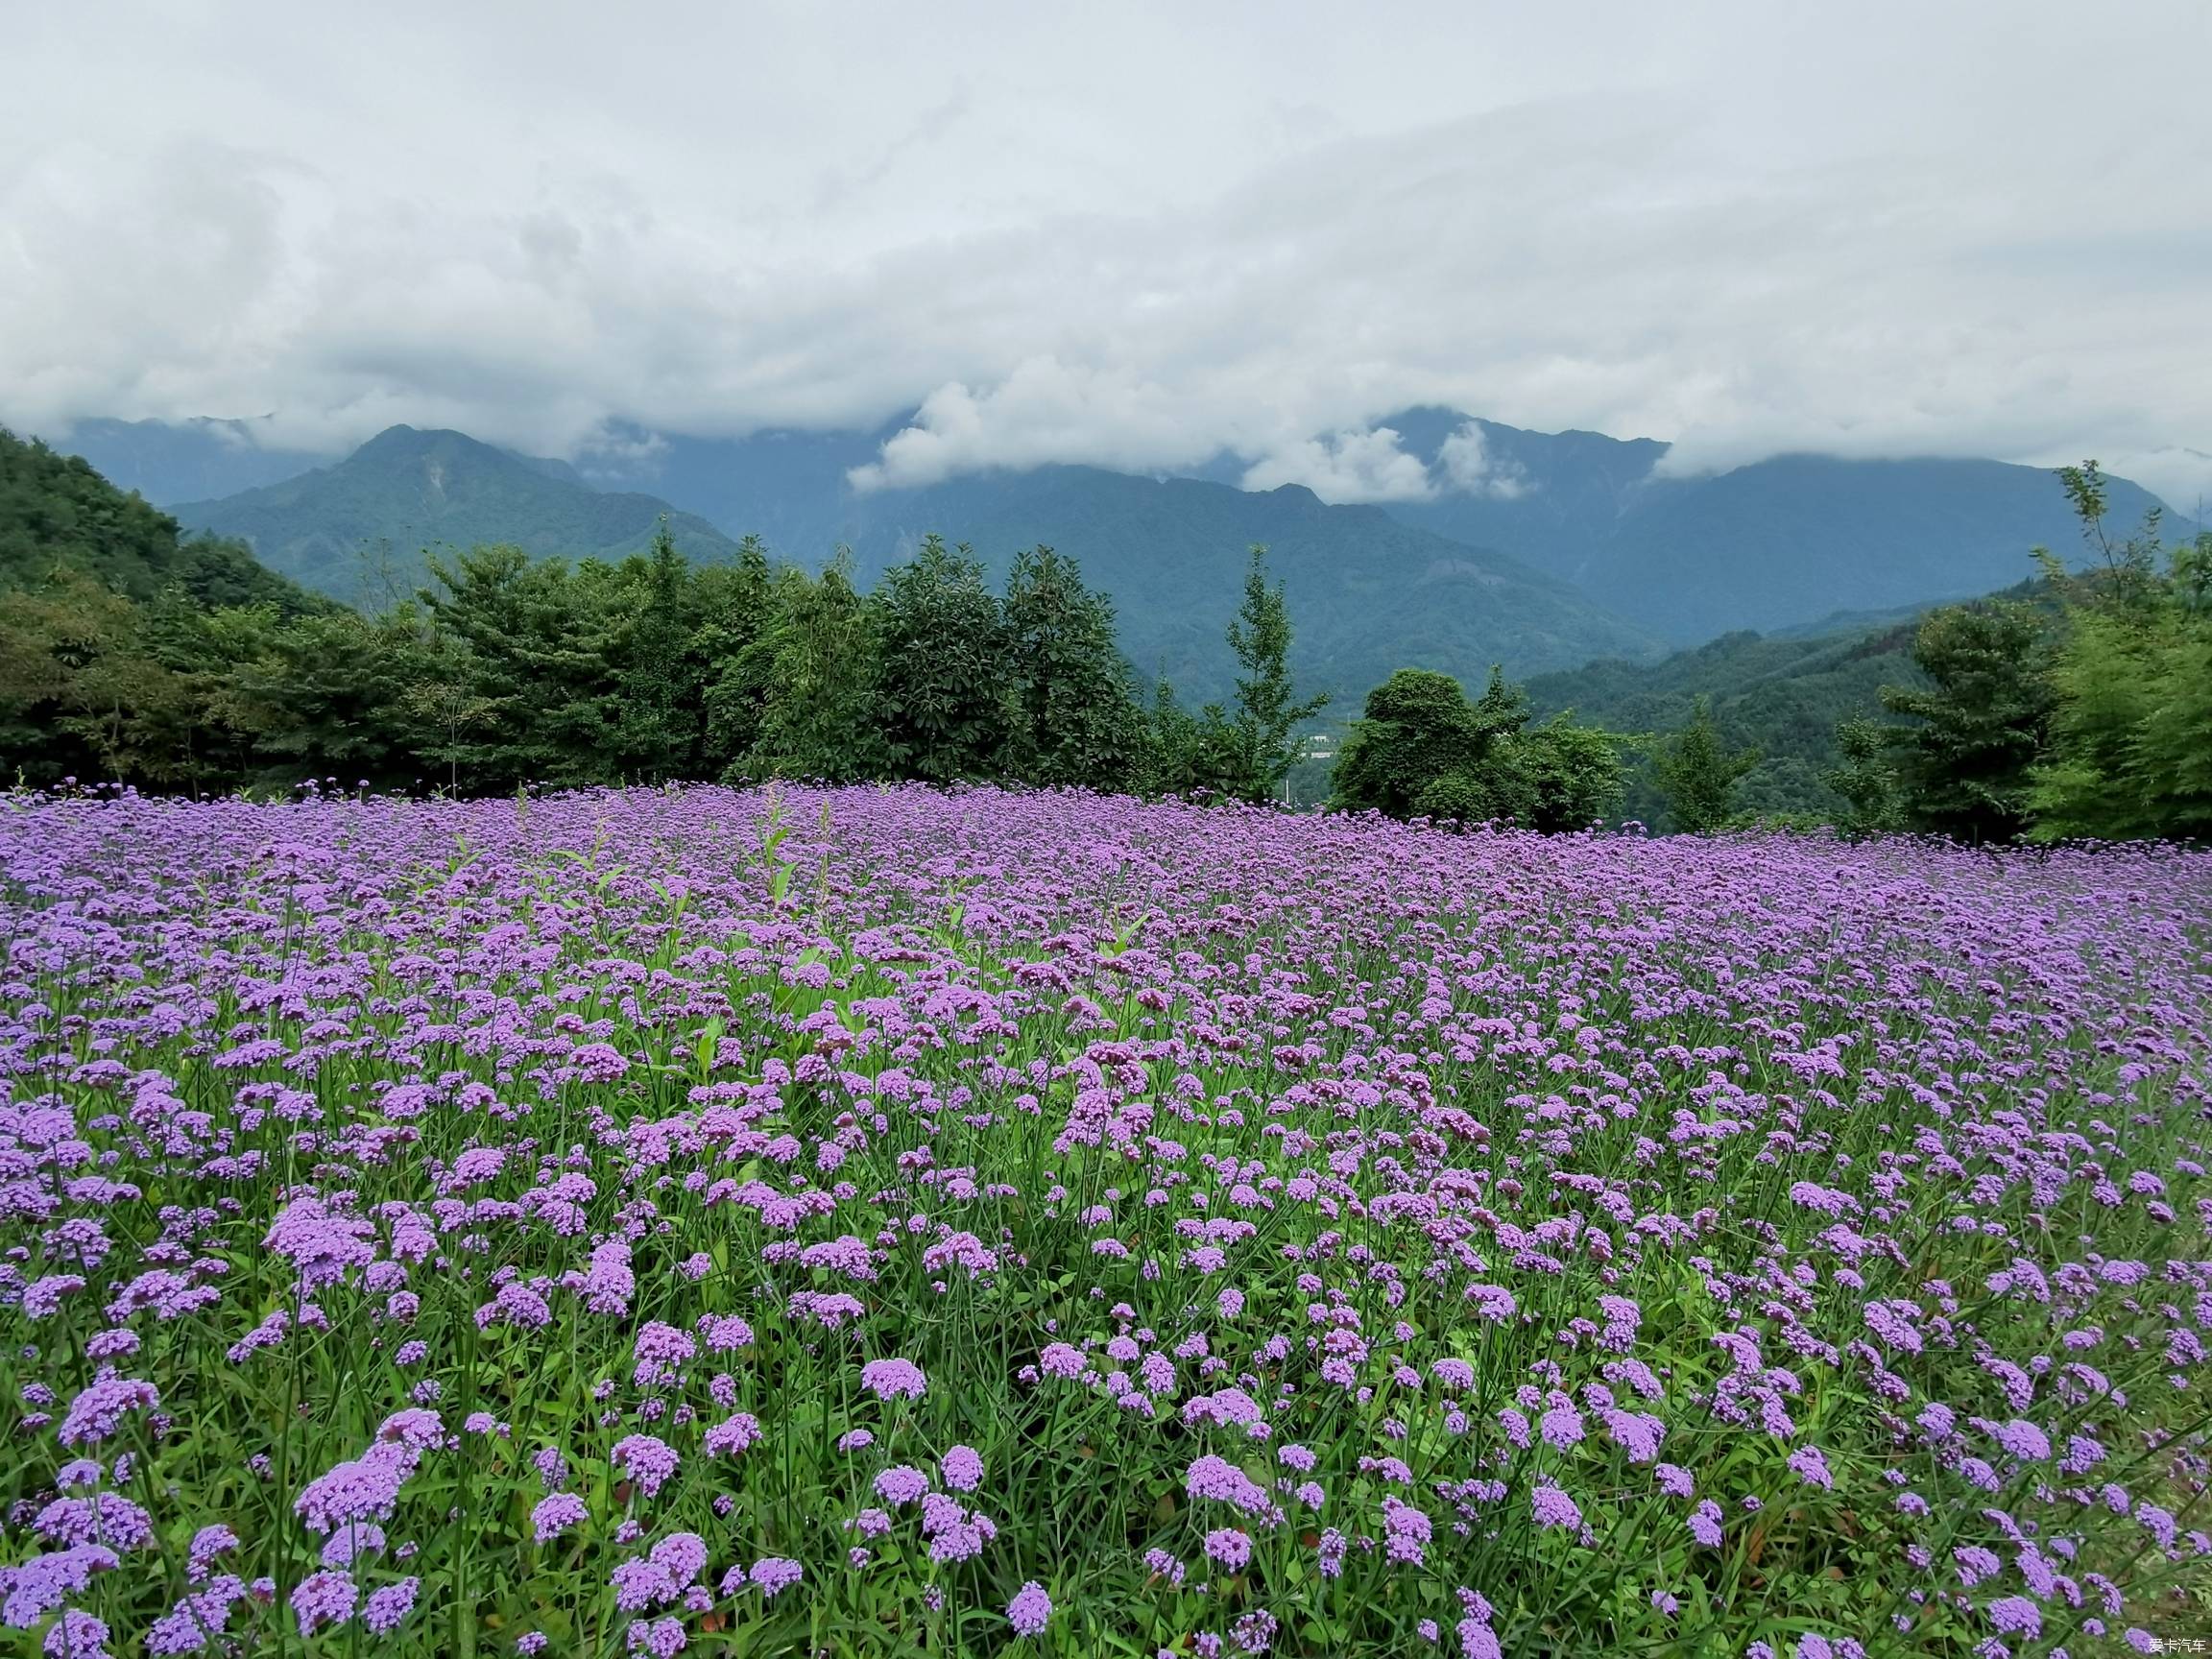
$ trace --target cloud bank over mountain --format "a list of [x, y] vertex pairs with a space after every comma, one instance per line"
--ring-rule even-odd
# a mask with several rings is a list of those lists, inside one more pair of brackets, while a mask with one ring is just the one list
[[2057, 3], [1870, 4], [1822, 12], [1744, 4], [1405, 5], [1372, 27], [1320, 8], [1135, 6], [1051, 15], [1002, 6], [437, 8], [406, 0], [344, 24], [268, 3], [57, 9], [24, 20], [0, 78], [0, 421], [43, 431], [84, 417], [269, 416], [270, 442], [333, 453], [398, 421], [579, 459], [643, 430], [722, 436], [766, 427], [868, 428], [916, 410], [858, 482], [906, 486], [1051, 460], [1166, 471], [1234, 454], [1254, 487], [1297, 481], [1334, 500], [1513, 488], [1471, 452], [1448, 469], [1411, 465], [1374, 422], [1415, 403], [1477, 410], [1520, 426], [1671, 438], [1670, 471], [1703, 472], [1794, 449], [1851, 455], [1973, 454], [2042, 462], [2093, 453], [2177, 499], [2212, 490], [2212, 309], [2202, 304], [2212, 198], [2177, 184], [2212, 172], [2212, 109], [2196, 86], [2212, 19], [2198, 0], [2137, 0], [2106, 9], [2092, 36]]

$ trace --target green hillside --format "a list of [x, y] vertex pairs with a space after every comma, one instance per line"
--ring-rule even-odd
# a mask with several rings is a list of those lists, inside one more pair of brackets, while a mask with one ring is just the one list
[[458, 433], [396, 426], [335, 465], [266, 487], [176, 508], [180, 522], [243, 540], [269, 566], [336, 597], [378, 599], [412, 588], [423, 574], [423, 550], [495, 542], [517, 544], [534, 555], [615, 560], [646, 550], [658, 521], [665, 515], [680, 549], [699, 563], [722, 563], [734, 552], [734, 542], [706, 522], [648, 494], [595, 492], [561, 466], [518, 457]]
[[[1749, 811], [1836, 814], [1844, 805], [1820, 780], [1836, 760], [1833, 732], [1843, 718], [1878, 714], [1880, 686], [1921, 683], [1910, 654], [1915, 623], [1906, 620], [1822, 637], [1783, 637], [1740, 631], [1655, 662], [1596, 661], [1576, 670], [1537, 676], [1527, 683], [1531, 699], [1541, 715], [1571, 709], [1584, 722], [1625, 733], [1665, 733], [1686, 725], [1699, 697], [1710, 698], [1716, 727], [1730, 748], [1755, 747], [1763, 758], [1738, 788], [1738, 800]], [[1632, 774], [1626, 814], [1651, 823], [1663, 808], [1645, 767], [1639, 766]]]
[[84, 461], [0, 429], [0, 589], [38, 585], [57, 570], [76, 570], [134, 598], [147, 599], [171, 587], [181, 588], [194, 601], [210, 606], [272, 603], [292, 611], [313, 602], [293, 584], [261, 566], [242, 544], [209, 538], [182, 538], [177, 520], [135, 494], [119, 490]]

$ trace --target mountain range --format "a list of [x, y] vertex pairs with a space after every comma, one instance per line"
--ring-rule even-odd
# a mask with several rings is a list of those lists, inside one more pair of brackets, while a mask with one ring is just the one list
[[[1327, 505], [1301, 485], [1252, 493], [1203, 480], [1146, 478], [1084, 467], [1044, 467], [1022, 473], [961, 478], [926, 490], [855, 496], [837, 538], [852, 547], [855, 578], [867, 584], [940, 526], [971, 543], [993, 576], [1002, 576], [1018, 550], [1046, 541], [1079, 560], [1088, 579], [1117, 600], [1123, 649], [1143, 676], [1165, 675], [1190, 697], [1225, 695], [1231, 667], [1221, 639], [1239, 599], [1247, 545], [1263, 541], [1298, 622], [1300, 672], [1318, 688], [1354, 700], [1407, 656], [1478, 676], [1495, 660], [1522, 673], [1656, 650], [1658, 638], [1505, 555], [1451, 541], [1368, 506]], [[454, 432], [394, 427], [334, 466], [214, 501], [181, 503], [172, 511], [185, 527], [246, 541], [271, 568], [340, 598], [378, 600], [408, 589], [423, 576], [421, 546], [501, 541], [540, 553], [616, 559], [642, 550], [664, 517], [682, 551], [701, 562], [728, 559], [735, 545], [716, 527], [652, 495], [594, 489], [569, 464], [516, 455]]]
[[[1219, 645], [1247, 541], [1267, 541], [1288, 591], [1309, 670], [1352, 698], [1398, 664], [1425, 663], [1478, 681], [1493, 660], [1523, 675], [1607, 657], [1647, 660], [1737, 631], [1802, 631], [1817, 618], [1887, 616], [2011, 586], [2032, 573], [2031, 547], [2082, 553], [2063, 492], [2049, 471], [1992, 461], [1784, 455], [1711, 475], [1672, 475], [1666, 443], [1586, 432], [1536, 433], [1438, 408], [1413, 408], [1378, 421], [1419, 472], [1380, 505], [1329, 505], [1302, 486], [1245, 491], [1249, 462], [1225, 454], [1183, 476], [1142, 476], [1073, 465], [968, 473], [925, 488], [856, 491], [848, 479], [902, 422], [867, 432], [770, 432], [720, 440], [630, 430], [573, 463], [517, 455], [456, 433], [389, 429], [339, 463], [272, 480], [302, 458], [259, 446], [255, 422], [87, 422], [58, 440], [197, 528], [247, 539], [273, 568], [342, 597], [416, 579], [423, 545], [506, 540], [536, 552], [615, 558], [643, 547], [662, 515], [692, 557], [727, 558], [735, 536], [757, 531], [781, 554], [816, 565], [842, 543], [864, 580], [902, 558], [930, 530], [968, 543], [997, 571], [1022, 546], [1044, 541], [1080, 558], [1088, 577], [1116, 597], [1131, 660], [1205, 695], [1226, 687]], [[2112, 481], [2112, 518], [2130, 526], [2155, 499], [2125, 479]]]

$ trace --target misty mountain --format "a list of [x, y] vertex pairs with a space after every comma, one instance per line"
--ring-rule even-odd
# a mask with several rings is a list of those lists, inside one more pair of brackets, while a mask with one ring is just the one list
[[[1655, 472], [1669, 446], [1652, 440], [1621, 441], [1591, 433], [1534, 434], [1440, 410], [1417, 408], [1378, 422], [1401, 433], [1402, 447], [1427, 464], [1437, 493], [1425, 500], [1389, 503], [1392, 515], [1448, 537], [1499, 546], [1682, 645], [1743, 630], [1773, 631], [1839, 613], [1892, 613], [2006, 589], [2035, 574], [2031, 548], [2041, 544], [2076, 564], [2087, 559], [2068, 500], [2051, 470], [1984, 460], [1863, 460], [1787, 454], [1713, 475], [1676, 478]], [[2109, 510], [2114, 526], [2130, 529], [2158, 500], [2132, 482], [2113, 479]]]
[[678, 546], [695, 561], [718, 562], [734, 551], [734, 543], [710, 524], [652, 495], [594, 490], [565, 463], [517, 456], [459, 433], [396, 426], [378, 435], [342, 462], [290, 479], [218, 499], [181, 503], [173, 510], [180, 524], [246, 541], [265, 565], [322, 591], [349, 600], [409, 591], [424, 576], [424, 550], [490, 542], [515, 543], [537, 555], [615, 560], [647, 548], [659, 520], [666, 517]]
[[919, 491], [880, 492], [854, 498], [840, 532], [864, 578], [906, 556], [931, 529], [969, 542], [993, 573], [1001, 575], [1018, 550], [1044, 541], [1078, 559], [1087, 580], [1113, 595], [1120, 614], [1123, 648], [1145, 678], [1162, 672], [1193, 695], [1225, 695], [1231, 687], [1223, 633], [1238, 603], [1247, 545], [1266, 543], [1271, 570], [1284, 584], [1297, 632], [1296, 661], [1302, 677], [1346, 701], [1355, 700], [1399, 666], [1428, 666], [1479, 680], [1496, 661], [1517, 675], [1577, 664], [1596, 655], [1643, 655], [1657, 649], [1652, 635], [1504, 554], [1451, 541], [1400, 522], [1376, 507], [1326, 504], [1301, 485], [1255, 493], [1196, 479], [1147, 479], [1092, 468], [1046, 467], [1020, 473], [971, 476]]
[[[1431, 494], [1381, 504], [1386, 519], [1467, 546], [1487, 548], [1575, 589], [1587, 602], [1673, 645], [1748, 629], [1770, 633], [1839, 615], [1879, 616], [2006, 588], [2032, 573], [2032, 546], [2085, 558], [2063, 493], [2050, 471], [1983, 460], [1851, 460], [1793, 454], [1698, 478], [1664, 475], [1665, 442], [1583, 432], [1537, 433], [1439, 408], [1410, 408], [1381, 421], [1426, 469]], [[904, 422], [896, 420], [872, 432], [766, 431], [736, 439], [701, 439], [620, 427], [571, 465], [476, 448], [557, 483], [677, 505], [730, 538], [756, 531], [782, 554], [814, 565], [844, 541], [876, 569], [930, 527], [1002, 562], [1008, 538], [1023, 536], [1079, 551], [1087, 563], [1143, 560], [1142, 546], [1107, 546], [1100, 531], [1115, 521], [1165, 547], [1189, 544], [1149, 507], [1135, 517], [1106, 508], [1098, 469], [1066, 468], [975, 473], [923, 490], [853, 491], [846, 477]], [[326, 523], [264, 530], [201, 500], [178, 508], [185, 521], [246, 534], [270, 546], [280, 568], [330, 565], [345, 538], [465, 541], [464, 523], [505, 534], [488, 516], [431, 515], [401, 489], [379, 507]], [[196, 422], [160, 440], [153, 422], [96, 422], [86, 455], [105, 468], [103, 445], [130, 440], [150, 498], [177, 508], [173, 482], [192, 467], [246, 466], [232, 451], [252, 435], [242, 422]], [[2112, 519], [2129, 527], [2155, 499], [2127, 480], [2112, 480]], [[1126, 625], [1174, 658], [1180, 618], [1131, 614]], [[1235, 488], [1247, 463], [1226, 455], [1194, 469], [1214, 488]], [[624, 540], [589, 541], [552, 516], [569, 553], [603, 551]], [[1128, 498], [1190, 505], [1214, 497], [1135, 492]], [[550, 552], [560, 539], [516, 529], [525, 545]], [[255, 466], [296, 463], [268, 451]], [[1156, 491], [1166, 480], [1131, 479]]]
[[[1247, 546], [1266, 542], [1297, 620], [1299, 670], [1315, 686], [1353, 700], [1397, 666], [1417, 662], [1478, 678], [1496, 661], [1520, 674], [1658, 649], [1654, 637], [1502, 554], [1450, 542], [1368, 507], [1326, 505], [1302, 486], [1257, 493], [1203, 481], [1148, 479], [1076, 466], [958, 479], [926, 490], [856, 494], [841, 487], [853, 447], [799, 439], [749, 443], [743, 468], [700, 463], [698, 477], [716, 476], [728, 521], [776, 526], [768, 539], [780, 553], [818, 565], [833, 544], [848, 544], [863, 585], [904, 558], [932, 530], [968, 543], [998, 577], [1020, 550], [1045, 541], [1081, 560], [1087, 579], [1116, 598], [1124, 650], [1145, 678], [1164, 673], [1191, 697], [1226, 696], [1232, 668], [1222, 637], [1239, 600]], [[455, 433], [394, 427], [341, 463], [281, 484], [176, 509], [181, 522], [248, 541], [271, 566], [339, 597], [378, 596], [420, 580], [419, 547], [434, 542], [514, 541], [541, 555], [617, 557], [643, 548], [662, 512], [688, 556], [709, 563], [729, 557], [733, 544], [702, 518], [676, 513], [656, 496], [593, 490], [566, 466], [512, 455]], [[672, 444], [658, 458], [679, 475], [693, 457]], [[810, 475], [816, 493], [787, 488]]]
[[[1898, 613], [2004, 589], [2034, 574], [2030, 549], [2041, 544], [2077, 563], [2087, 557], [2062, 489], [2050, 470], [1984, 460], [1857, 460], [1787, 454], [1710, 476], [1673, 477], [1659, 471], [1669, 444], [1579, 431], [1537, 433], [1439, 408], [1413, 408], [1381, 420], [1427, 469], [1431, 495], [1380, 504], [1390, 519], [1466, 545], [1489, 548], [1575, 587], [1595, 603], [1674, 644], [1693, 644], [1730, 632], [1802, 627], [1814, 618]], [[872, 550], [885, 526], [929, 517], [948, 534], [982, 541], [986, 527], [1016, 520], [1061, 540], [1037, 515], [1036, 474], [992, 470], [925, 490], [855, 493], [845, 481], [902, 422], [870, 433], [764, 433], [738, 440], [656, 439], [642, 433], [628, 448], [634, 481], [699, 513], [733, 535], [756, 529], [773, 543], [812, 559], [840, 540]], [[2130, 528], [2157, 499], [2126, 479], [2112, 480], [2112, 522]], [[1223, 455], [1193, 471], [1211, 484], [1234, 486], [1246, 471], [1242, 459]]]
[[281, 482], [327, 464], [329, 457], [268, 444], [265, 417], [253, 421], [198, 418], [182, 421], [84, 420], [49, 437], [55, 450], [85, 459], [102, 476], [125, 492], [136, 492], [157, 507], [172, 508], [183, 502], [213, 498]]

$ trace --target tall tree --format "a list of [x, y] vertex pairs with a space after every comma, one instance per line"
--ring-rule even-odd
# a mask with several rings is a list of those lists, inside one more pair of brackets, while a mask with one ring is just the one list
[[704, 731], [704, 688], [688, 650], [693, 629], [691, 569], [676, 545], [664, 514], [659, 522], [645, 557], [625, 562], [624, 574], [637, 592], [622, 644], [623, 664], [619, 676], [618, 734], [622, 774], [655, 781], [690, 775]]
[[2051, 675], [2054, 703], [2048, 744], [2033, 771], [2031, 798], [2039, 837], [2212, 836], [2212, 533], [2200, 533], [2193, 543], [2161, 551], [2155, 509], [2137, 533], [2116, 543], [2103, 527], [2105, 499], [2102, 473], [2092, 461], [2059, 470], [2091, 546], [2104, 554], [2103, 568], [2078, 578], [2043, 554], [2046, 574], [2067, 621]]
[[1264, 544], [1251, 546], [1241, 606], [1228, 632], [1228, 640], [1240, 667], [1231, 720], [1239, 773], [1236, 791], [1253, 800], [1268, 798], [1304, 754], [1298, 728], [1328, 705], [1327, 693], [1300, 701], [1287, 662], [1293, 635], [1282, 585], [1267, 582]]
[[814, 779], [842, 782], [886, 776], [891, 760], [877, 725], [879, 660], [873, 613], [852, 585], [850, 553], [844, 548], [818, 579], [787, 566], [777, 579], [774, 612], [762, 643], [767, 661], [766, 692], [754, 745], [733, 768], [743, 777]]
[[432, 560], [434, 586], [421, 596], [432, 624], [460, 646], [469, 669], [468, 694], [485, 709], [485, 716], [456, 747], [456, 763], [466, 781], [478, 788], [507, 790], [529, 781], [562, 785], [618, 781], [623, 757], [621, 725], [622, 587], [613, 567], [588, 561], [573, 572], [559, 560], [534, 561], [518, 546], [492, 546], [466, 551], [452, 564]]
[[749, 534], [740, 541], [736, 560], [728, 566], [710, 566], [699, 571], [699, 619], [688, 646], [704, 686], [700, 775], [709, 777], [742, 775], [744, 758], [757, 741], [770, 688], [774, 654], [768, 638], [777, 613], [777, 576], [761, 538]]
[[1970, 842], [2007, 841], [2020, 834], [2029, 822], [2031, 772], [2042, 746], [2052, 712], [2049, 625], [2039, 613], [2016, 601], [1994, 600], [1933, 611], [1918, 625], [1911, 656], [1930, 683], [1925, 688], [1884, 687], [1882, 698], [1887, 710], [1917, 722], [1896, 733], [1898, 787], [1908, 826]]
[[936, 783], [997, 774], [1007, 744], [1010, 721], [1007, 645], [1000, 605], [987, 585], [982, 567], [967, 546], [949, 547], [939, 536], [929, 535], [911, 560], [891, 568], [873, 599], [878, 720], [893, 765], [903, 775]]
[[1708, 698], [1696, 698], [1690, 723], [1662, 741], [1653, 756], [1653, 774], [1666, 802], [1672, 828], [1687, 834], [1706, 833], [1725, 827], [1735, 815], [1735, 791], [1740, 781], [1759, 765], [1760, 756], [1756, 750], [1730, 752], [1723, 748], [1713, 721]]
[[1905, 815], [1891, 740], [1893, 730], [1863, 716], [1842, 720], [1835, 730], [1835, 746], [1840, 761], [1822, 775], [1822, 781], [1846, 803], [1837, 826], [1847, 837], [1862, 838], [1894, 832], [1904, 827]]
[[1027, 781], [1045, 785], [1082, 785], [1109, 791], [1130, 787], [1139, 770], [1142, 716], [1130, 687], [1130, 671], [1117, 645], [1112, 600], [1084, 586], [1076, 561], [1042, 544], [1018, 555], [1007, 580], [1003, 609], [1005, 671], [1011, 691], [1010, 770]]
[[381, 618], [343, 611], [302, 617], [268, 632], [258, 649], [235, 667], [223, 691], [231, 719], [250, 735], [269, 783], [338, 776], [349, 784], [363, 778], [378, 785], [412, 782], [416, 759], [408, 745], [415, 725], [407, 700], [416, 679], [413, 645], [419, 614], [404, 607]]
[[1376, 810], [1393, 817], [1411, 817], [1423, 793], [1440, 778], [1470, 777], [1482, 758], [1489, 740], [1456, 679], [1425, 669], [1400, 669], [1369, 693], [1334, 765], [1332, 781], [1334, 805], [1350, 810]]

